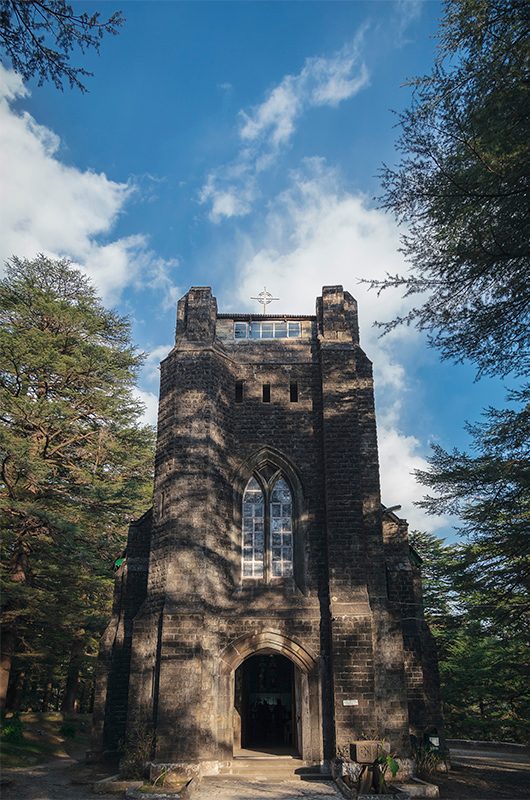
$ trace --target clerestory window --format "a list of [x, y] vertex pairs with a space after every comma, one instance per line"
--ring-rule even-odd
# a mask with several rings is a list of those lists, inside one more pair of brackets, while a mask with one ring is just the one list
[[293, 502], [291, 490], [283, 477], [278, 477], [271, 486], [261, 486], [254, 475], [248, 483], [243, 496], [242, 523], [243, 552], [242, 556], [243, 578], [254, 578], [267, 580], [293, 576]]
[[261, 321], [252, 320], [250, 323], [244, 322], [234, 322], [234, 339], [272, 339], [297, 338], [301, 336], [301, 325], [300, 321], [273, 320]]

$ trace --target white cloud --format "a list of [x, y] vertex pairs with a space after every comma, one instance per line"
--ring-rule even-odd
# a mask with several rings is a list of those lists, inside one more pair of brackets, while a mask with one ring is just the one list
[[158, 397], [154, 393], [143, 390], [139, 388], [134, 389], [134, 394], [139, 402], [143, 404], [145, 409], [142, 419], [142, 424], [149, 425], [156, 427], [157, 423], [158, 407]]
[[0, 184], [2, 191], [0, 198], [0, 264], [13, 255], [32, 258], [40, 251], [52, 257], [68, 257], [91, 277], [105, 302], [114, 302], [126, 286], [139, 282], [143, 285], [155, 285], [168, 295], [173, 288], [169, 273], [176, 263], [157, 259], [150, 249], [146, 235], [140, 234], [107, 241], [114, 225], [135, 190], [133, 184], [113, 181], [104, 174], [81, 170], [63, 163], [59, 157], [60, 139], [53, 131], [41, 125], [27, 112], [17, 113], [9, 103], [28, 94], [19, 76], [0, 65]]
[[313, 313], [315, 297], [321, 293], [322, 284], [343, 284], [359, 301], [361, 344], [374, 364], [378, 418], [383, 501], [388, 505], [402, 503], [403, 513], [413, 525], [433, 530], [441, 527], [445, 521], [427, 516], [412, 504], [424, 494], [411, 475], [413, 469], [427, 467], [420, 442], [400, 429], [401, 408], [407, 397], [407, 382], [401, 356], [419, 346], [418, 336], [413, 330], [401, 328], [381, 340], [372, 326], [374, 319], [387, 319], [407, 308], [399, 292], [385, 292], [379, 298], [357, 282], [359, 278], [382, 277], [387, 271], [393, 273], [407, 269], [398, 251], [399, 241], [396, 226], [391, 217], [369, 206], [366, 196], [350, 194], [342, 188], [336, 173], [326, 167], [322, 160], [312, 159], [305, 162], [304, 169], [292, 174], [290, 187], [272, 203], [258, 244], [243, 236], [241, 242], [241, 253], [234, 284], [227, 296], [228, 301], [239, 308], [250, 306], [250, 299], [264, 284], [282, 299], [274, 304], [278, 313]]
[[412, 473], [417, 469], [425, 471], [428, 466], [426, 459], [421, 455], [421, 444], [417, 438], [404, 434], [398, 427], [385, 425], [384, 418], [378, 416], [378, 432], [379, 454], [381, 468], [382, 500], [387, 507], [400, 504], [402, 508], [396, 512], [398, 516], [404, 516], [408, 521], [411, 529], [425, 530], [430, 532], [438, 530], [447, 524], [448, 519], [429, 516], [424, 510], [415, 506], [414, 502], [421, 498], [426, 490], [418, 485]]
[[269, 91], [263, 102], [248, 111], [240, 110], [241, 125], [239, 130], [240, 150], [232, 162], [213, 171], [209, 174], [199, 196], [200, 203], [210, 203], [210, 217], [215, 223], [224, 218], [243, 216], [249, 213], [257, 193], [256, 177], [273, 163], [278, 151], [287, 144], [295, 132], [298, 120], [305, 111], [313, 107], [328, 105], [333, 107], [353, 96], [369, 83], [368, 71], [362, 59], [362, 46], [365, 30], [363, 26], [350, 43], [329, 57], [314, 57], [306, 59], [303, 67], [299, 73], [286, 76]]
[[156, 348], [151, 349], [146, 358], [144, 369], [145, 378], [150, 381], [156, 382], [158, 385], [159, 379], [159, 368], [160, 362], [168, 355], [174, 344], [163, 344], [155, 347]]
[[407, 29], [414, 21], [420, 17], [424, 0], [397, 0], [393, 10], [397, 21], [396, 30], [396, 44], [401, 47], [409, 42], [405, 35]]

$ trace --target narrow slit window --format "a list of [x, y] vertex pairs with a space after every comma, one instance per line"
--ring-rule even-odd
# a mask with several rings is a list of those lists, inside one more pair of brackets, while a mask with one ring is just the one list
[[290, 385], [290, 402], [293, 403], [297, 403], [299, 398], [298, 395], [298, 383], [296, 382], [291, 382]]
[[235, 387], [235, 403], [242, 403], [244, 396], [244, 382], [241, 380], [237, 380]]
[[271, 388], [270, 383], [264, 383], [262, 387], [262, 401], [265, 403], [270, 403], [271, 399]]

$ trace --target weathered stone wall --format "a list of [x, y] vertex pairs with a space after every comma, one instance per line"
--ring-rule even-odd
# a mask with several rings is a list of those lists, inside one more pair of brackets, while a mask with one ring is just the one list
[[125, 737], [129, 689], [129, 679], [134, 619], [143, 603], [146, 593], [152, 521], [152, 511], [148, 510], [137, 522], [130, 525], [125, 560], [116, 572], [112, 617], [101, 640], [97, 671], [94, 703], [92, 748], [95, 753], [114, 752]]
[[[417, 695], [425, 687], [429, 640], [424, 627], [401, 619], [417, 601], [410, 569], [395, 598], [391, 584], [403, 545], [397, 531], [386, 530], [385, 546], [394, 567], [385, 573], [376, 431], [371, 364], [359, 345], [356, 300], [339, 286], [325, 287], [314, 317], [302, 317], [300, 338], [269, 340], [233, 340], [233, 317], [217, 314], [216, 303], [208, 287], [195, 287], [178, 303], [175, 347], [162, 363], [152, 534], [144, 536], [142, 547], [150, 540], [148, 584], [132, 588], [128, 626], [121, 635], [128, 648], [108, 648], [113, 633], [107, 633], [102, 653], [101, 705], [106, 694], [106, 733], [110, 747], [124, 726], [124, 703], [128, 703], [128, 724], [152, 725], [156, 733], [154, 759], [163, 762], [216, 762], [232, 758], [233, 671], [255, 646], [284, 654], [296, 663], [303, 699], [302, 745], [304, 758], [314, 761], [333, 758], [338, 750], [363, 735], [384, 736], [403, 753], [408, 748], [409, 714], [417, 729], [433, 716], [424, 694], [420, 704]], [[294, 493], [295, 577], [267, 583], [241, 577], [241, 499], [253, 470], [271, 471], [280, 468]], [[291, 402], [290, 385], [297, 383], [298, 402]], [[263, 401], [263, 384], [270, 385], [270, 402]], [[236, 383], [242, 382], [242, 395], [236, 403]], [[136, 542], [132, 535], [127, 564]], [[119, 617], [126, 593], [115, 611]], [[126, 692], [128, 661], [131, 679]], [[120, 627], [113, 616], [112, 632]]]
[[424, 619], [421, 585], [421, 560], [408, 544], [408, 524], [391, 512], [385, 512], [383, 526], [387, 584], [387, 591], [391, 606], [400, 621], [404, 646], [404, 660], [407, 692], [409, 727], [410, 735], [417, 744], [422, 744], [426, 734], [435, 733], [441, 738], [443, 747], [444, 735], [437, 653], [434, 639]]

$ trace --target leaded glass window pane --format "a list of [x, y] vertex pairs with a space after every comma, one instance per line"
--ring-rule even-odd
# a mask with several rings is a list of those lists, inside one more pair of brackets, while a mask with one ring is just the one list
[[243, 519], [242, 523], [243, 533], [243, 577], [254, 578], [262, 578], [264, 574], [264, 498], [263, 493], [256, 479], [252, 477], [246, 487], [243, 498]]
[[241, 339], [250, 338], [255, 339], [278, 339], [300, 337], [301, 333], [301, 324], [299, 321], [289, 322], [282, 320], [272, 320], [268, 319], [265, 321], [254, 320], [249, 323], [239, 322], [234, 322], [234, 339]]
[[270, 513], [272, 544], [272, 577], [282, 577], [293, 576], [293, 552], [292, 547], [293, 543], [292, 524], [292, 499], [290, 490], [285, 480], [282, 478], [277, 481], [271, 494]]
[[288, 325], [288, 334], [289, 338], [298, 337], [300, 336], [300, 322], [289, 322]]

